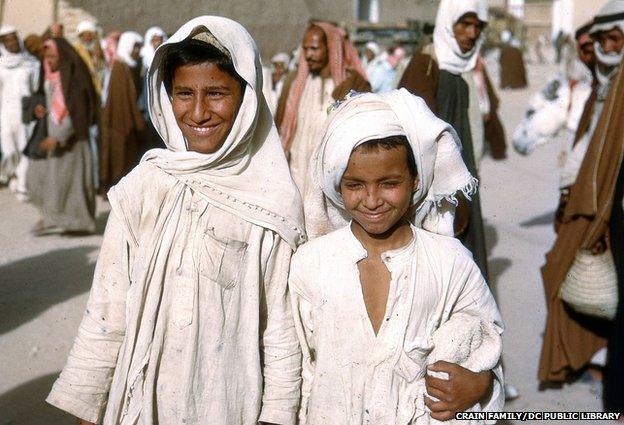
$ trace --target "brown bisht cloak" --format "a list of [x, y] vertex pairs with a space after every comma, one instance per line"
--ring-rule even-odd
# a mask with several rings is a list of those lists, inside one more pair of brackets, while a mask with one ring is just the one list
[[506, 137], [504, 129], [498, 115], [498, 111], [500, 100], [497, 95], [487, 72], [484, 66], [483, 73], [487, 88], [487, 93], [490, 104], [490, 108], [489, 119], [484, 122], [484, 135], [485, 141], [489, 146], [490, 153], [493, 159], [501, 160], [506, 158], [506, 151], [507, 147], [506, 142]]
[[101, 122], [100, 171], [100, 191], [106, 191], [128, 173], [138, 162], [139, 151], [144, 135], [145, 123], [138, 107], [138, 92], [134, 80], [134, 76], [130, 68], [124, 63], [118, 60], [113, 65], [111, 72], [106, 105], [102, 111]]
[[560, 287], [573, 262], [574, 256], [579, 249], [590, 249], [605, 236], [608, 230], [613, 204], [615, 187], [624, 154], [624, 81], [623, 67], [613, 81], [601, 115], [575, 182], [570, 191], [570, 198], [566, 206], [555, 244], [546, 257], [546, 264], [541, 268], [548, 312], [539, 368], [539, 381], [564, 381], [570, 374], [586, 365], [597, 351], [606, 345], [606, 336], [609, 331], [609, 324], [592, 318], [576, 314], [566, 307], [558, 297]]
[[[356, 71], [351, 69], [347, 69], [347, 77], [342, 83], [335, 87], [332, 93], [333, 100], [338, 100], [342, 99], [352, 90], [359, 92], [371, 92], [371, 87], [368, 81]], [[287, 75], [284, 81], [282, 91], [279, 98], [275, 116], [275, 122], [277, 127], [279, 128], [283, 120], [287, 102], [291, 87], [296, 77], [296, 70]]]
[[527, 86], [527, 79], [525, 66], [522, 51], [518, 48], [508, 45], [501, 48], [500, 59], [500, 87], [503, 88], [513, 88], [511, 89], [524, 88]]
[[[423, 98], [430, 108], [438, 117], [452, 125], [462, 142], [462, 158], [471, 174], [478, 178], [468, 114], [469, 102], [468, 86], [461, 76], [452, 74], [444, 70], [440, 70], [433, 56], [426, 53], [416, 53], [412, 58], [405, 71], [399, 84], [410, 92]], [[479, 193], [477, 192], [469, 203], [461, 197], [456, 213], [455, 224], [455, 231], [457, 236], [461, 241], [472, 253], [475, 262], [479, 267], [485, 279], [489, 281], [486, 247]]]

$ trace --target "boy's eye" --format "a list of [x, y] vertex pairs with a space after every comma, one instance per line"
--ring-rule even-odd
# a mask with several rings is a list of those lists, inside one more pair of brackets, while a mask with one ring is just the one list
[[192, 92], [188, 91], [178, 91], [177, 93], [176, 91], [176, 96], [181, 97], [188, 97], [192, 96]]
[[386, 181], [382, 182], [382, 186], [389, 187], [393, 187], [397, 186], [400, 182], [395, 180], [389, 180], [391, 181]]
[[225, 95], [223, 92], [217, 91], [209, 91], [208, 94], [209, 97], [214, 98], [219, 98]]
[[361, 184], [357, 182], [346, 182], [345, 184], [344, 182], [344, 187], [346, 187], [348, 189], [353, 190], [357, 189], [361, 187]]

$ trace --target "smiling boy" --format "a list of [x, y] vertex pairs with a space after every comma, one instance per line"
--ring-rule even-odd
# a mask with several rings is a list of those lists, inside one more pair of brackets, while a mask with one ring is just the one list
[[[429, 365], [428, 357], [436, 348], [431, 339], [439, 327], [458, 315], [475, 318], [496, 329], [497, 339], [502, 331], [501, 317], [486, 283], [468, 251], [454, 238], [423, 230], [420, 226], [452, 233], [452, 218], [443, 204], [455, 201], [456, 192], [462, 192], [469, 197], [474, 191], [474, 180], [467, 171], [449, 126], [434, 116], [421, 99], [401, 90], [380, 94], [361, 94], [348, 99], [329, 116], [324, 139], [314, 158], [314, 182], [324, 194], [326, 208], [350, 220], [347, 225], [303, 245], [293, 257], [289, 279], [295, 319], [303, 355], [301, 424], [410, 424], [433, 419], [446, 420], [452, 418], [455, 412], [467, 409], [501, 410], [503, 401], [502, 374], [497, 355], [492, 365], [482, 370], [469, 370], [445, 360]], [[430, 372], [447, 372], [449, 380], [426, 375]]]
[[67, 363], [46, 401], [80, 418], [84, 424], [202, 424], [256, 425], [260, 422], [294, 425], [299, 402], [300, 354], [287, 291], [287, 278], [291, 254], [304, 237], [301, 202], [290, 175], [277, 132], [261, 89], [260, 57], [253, 39], [241, 25], [226, 18], [206, 16], [192, 19], [157, 50], [148, 75], [149, 116], [168, 148], [148, 151], [139, 165], [109, 192], [111, 209], [86, 310]]

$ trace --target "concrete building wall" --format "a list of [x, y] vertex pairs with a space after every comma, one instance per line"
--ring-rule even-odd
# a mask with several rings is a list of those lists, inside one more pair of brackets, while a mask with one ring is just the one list
[[271, 55], [278, 51], [289, 51], [299, 42], [308, 20], [313, 18], [337, 21], [354, 19], [353, 0], [259, 0], [255, 1], [243, 0], [106, 0], [68, 0], [72, 6], [81, 8], [96, 17], [101, 27], [106, 31], [129, 28], [142, 32], [152, 25], [159, 25], [169, 32], [173, 32], [180, 26], [191, 18], [202, 15], [218, 15], [228, 17], [238, 21], [248, 29], [258, 44], [264, 57]]
[[380, 22], [403, 22], [408, 19], [430, 22], [434, 22], [436, 15], [438, 6], [440, 2], [439, 0], [394, 0], [390, 2], [386, 1], [380, 1]]
[[2, 16], [2, 25], [10, 25], [16, 27], [21, 34], [34, 33], [41, 33], [49, 26], [53, 19], [54, 13], [54, 4], [53, 0], [0, 0]]

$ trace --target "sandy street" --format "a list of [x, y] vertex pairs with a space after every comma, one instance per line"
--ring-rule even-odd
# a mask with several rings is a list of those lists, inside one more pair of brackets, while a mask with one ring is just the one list
[[[98, 204], [98, 233], [89, 237], [71, 237], [51, 236], [35, 238], [28, 233], [37, 219], [37, 212], [31, 205], [19, 203], [7, 189], [0, 189], [0, 425], [57, 425], [74, 423], [70, 417], [46, 405], [43, 400], [64, 363], [82, 315], [109, 208], [103, 201]], [[506, 409], [512, 411], [600, 411], [601, 400], [591, 393], [589, 384], [575, 383], [556, 390], [538, 391], [537, 366], [545, 317], [545, 305], [539, 269], [553, 242], [552, 218], [558, 198], [556, 158], [559, 148], [559, 141], [538, 148], [531, 157], [520, 157], [510, 146], [507, 161], [495, 162], [488, 157], [481, 164], [481, 192], [489, 246], [489, 263], [494, 287], [506, 324], [504, 360], [507, 380], [520, 390], [520, 398], [508, 404]], [[553, 71], [554, 67], [529, 65], [531, 86], [529, 90], [499, 91], [502, 107], [500, 114], [509, 138], [522, 116], [528, 98]], [[499, 81], [492, 66], [490, 70], [494, 81]]]

